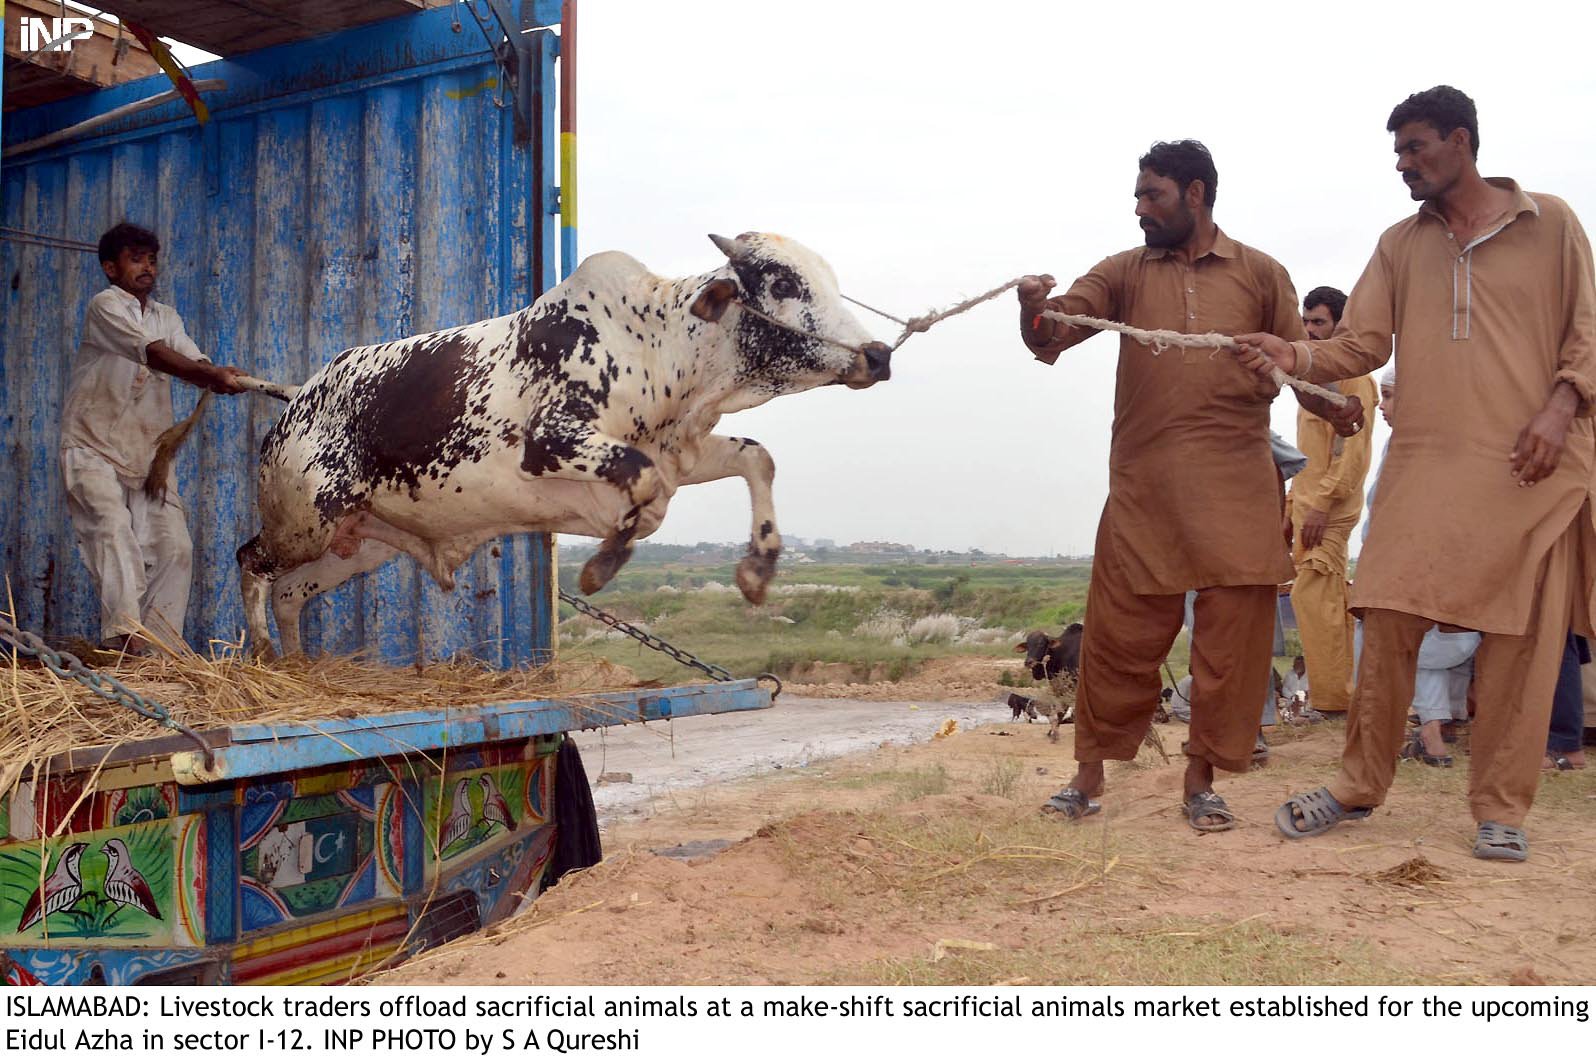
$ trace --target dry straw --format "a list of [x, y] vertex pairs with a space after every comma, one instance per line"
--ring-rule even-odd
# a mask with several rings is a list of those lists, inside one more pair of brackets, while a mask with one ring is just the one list
[[[80, 653], [87, 665], [107, 672], [144, 697], [165, 705], [176, 719], [197, 730], [261, 724], [305, 724], [407, 711], [465, 708], [512, 701], [556, 699], [635, 687], [632, 672], [603, 660], [503, 671], [465, 660], [402, 669], [353, 657], [299, 658], [263, 666], [232, 644], [215, 644], [206, 656], [179, 647], [150, 658], [119, 657], [97, 652]], [[31, 658], [6, 651], [0, 658], [0, 796], [50, 758], [83, 748], [114, 746], [171, 734], [167, 729], [99, 696], [78, 682], [59, 677]], [[603, 700], [584, 702], [603, 715]]]

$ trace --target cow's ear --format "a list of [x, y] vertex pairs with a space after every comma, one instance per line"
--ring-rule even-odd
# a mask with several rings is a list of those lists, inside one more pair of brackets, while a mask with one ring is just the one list
[[710, 322], [717, 322], [737, 294], [738, 289], [735, 282], [726, 278], [716, 278], [705, 285], [689, 309], [693, 315]]
[[1014, 647], [1014, 651], [1021, 654], [1026, 653], [1028, 648], [1027, 643], [1021, 642]]
[[1062, 646], [1062, 639], [1049, 639], [1048, 646], [1049, 651], [1058, 651]]

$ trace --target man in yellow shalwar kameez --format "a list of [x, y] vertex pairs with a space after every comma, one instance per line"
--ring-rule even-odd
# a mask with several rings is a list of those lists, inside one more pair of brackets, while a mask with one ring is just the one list
[[[1354, 619], [1349, 612], [1348, 557], [1350, 536], [1362, 513], [1363, 486], [1371, 461], [1372, 431], [1343, 439], [1329, 422], [1303, 408], [1298, 409], [1297, 446], [1308, 458], [1308, 466], [1292, 480], [1288, 506], [1293, 526], [1293, 560], [1296, 570], [1291, 596], [1312, 688], [1313, 706], [1323, 714], [1342, 714], [1348, 710], [1352, 691]], [[1338, 326], [1347, 296], [1333, 287], [1317, 287], [1304, 298], [1304, 325], [1310, 340], [1328, 339]], [[1363, 375], [1332, 385], [1346, 395], [1359, 397], [1364, 410], [1374, 409], [1380, 396], [1373, 376]]]

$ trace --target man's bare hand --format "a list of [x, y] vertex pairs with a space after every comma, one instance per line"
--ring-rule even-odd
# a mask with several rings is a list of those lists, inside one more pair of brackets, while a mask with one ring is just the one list
[[1324, 510], [1309, 510], [1306, 514], [1301, 526], [1301, 537], [1303, 548], [1310, 550], [1317, 548], [1323, 541], [1328, 521], [1328, 512]]
[[1345, 396], [1346, 402], [1339, 406], [1323, 397], [1299, 391], [1293, 391], [1300, 406], [1309, 413], [1331, 424], [1337, 434], [1343, 437], [1351, 437], [1361, 431], [1365, 421], [1364, 411], [1360, 399], [1355, 396]]
[[1263, 377], [1270, 377], [1273, 369], [1277, 367], [1289, 375], [1294, 374], [1296, 367], [1296, 351], [1292, 345], [1279, 337], [1265, 333], [1250, 333], [1235, 337], [1239, 346], [1234, 354], [1242, 365]]
[[243, 393], [248, 389], [239, 382], [244, 373], [235, 367], [225, 366], [213, 366], [204, 385], [211, 391], [218, 394], [229, 395]]
[[1550, 476], [1558, 467], [1563, 450], [1571, 415], [1549, 402], [1521, 432], [1511, 455], [1511, 473], [1520, 486], [1529, 487]]
[[1044, 309], [1049, 292], [1054, 288], [1056, 281], [1051, 275], [1043, 274], [1041, 275], [1028, 275], [1021, 280], [1016, 289], [1019, 301], [1023, 309], [1032, 314], [1037, 313]]
[[1289, 503], [1282, 517], [1281, 529], [1286, 546], [1289, 551], [1293, 547], [1294, 529], [1290, 512]]
[[1345, 404], [1338, 406], [1326, 400], [1321, 400], [1325, 408], [1323, 412], [1313, 411], [1332, 425], [1337, 434], [1342, 437], [1351, 437], [1359, 433], [1365, 425], [1365, 415], [1360, 398], [1356, 396], [1345, 396]]

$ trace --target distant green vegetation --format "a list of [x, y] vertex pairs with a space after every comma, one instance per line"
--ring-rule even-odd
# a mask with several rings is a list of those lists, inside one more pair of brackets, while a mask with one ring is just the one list
[[[764, 606], [750, 606], [736, 589], [732, 562], [704, 563], [662, 558], [655, 547], [639, 553], [591, 603], [741, 677], [766, 672], [801, 680], [814, 664], [847, 664], [846, 681], [895, 681], [910, 675], [924, 660], [962, 655], [1013, 658], [1015, 666], [997, 681], [1023, 689], [1034, 684], [1014, 653], [1015, 642], [1031, 629], [1058, 630], [1083, 618], [1091, 563], [1077, 560], [1011, 562], [783, 563]], [[562, 656], [596, 655], [630, 667], [642, 678], [667, 682], [699, 681], [702, 674], [616, 634], [562, 604], [559, 613]], [[1164, 678], [1170, 684], [1187, 674], [1189, 643], [1183, 630], [1171, 650]], [[561, 550], [560, 586], [575, 595], [584, 552]], [[1287, 656], [1275, 660], [1282, 674], [1301, 648], [1295, 631], [1287, 633]], [[691, 551], [691, 547], [664, 547], [672, 558]]]
[[[783, 564], [764, 606], [750, 606], [736, 589], [732, 565], [634, 559], [592, 603], [740, 676], [769, 671], [790, 678], [815, 662], [851, 665], [856, 679], [900, 679], [926, 658], [965, 654], [991, 656], [1012, 655], [1016, 639], [1032, 627], [1057, 629], [1082, 617], [1090, 565], [1079, 561], [962, 565], [945, 563]], [[630, 640], [605, 635], [604, 627], [562, 604], [560, 611], [562, 653], [594, 653], [636, 669], [641, 676], [669, 681], [692, 679], [696, 673]], [[561, 586], [575, 594], [582, 557], [561, 556]]]

